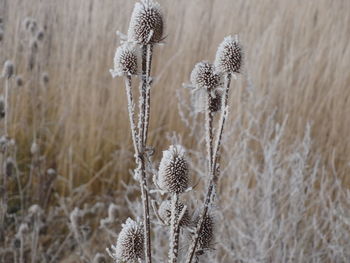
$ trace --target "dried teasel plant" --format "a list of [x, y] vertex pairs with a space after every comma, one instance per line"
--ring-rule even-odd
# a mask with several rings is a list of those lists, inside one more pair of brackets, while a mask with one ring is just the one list
[[[151, 0], [145, 0], [135, 4], [131, 19], [129, 26], [127, 38], [121, 46], [117, 48], [114, 60], [114, 68], [111, 72], [113, 77], [118, 76], [123, 76], [125, 80], [125, 85], [128, 102], [128, 111], [135, 156], [135, 160], [137, 167], [134, 173], [135, 179], [139, 181], [141, 192], [143, 208], [144, 247], [145, 255], [145, 259], [147, 263], [152, 263], [150, 216], [150, 206], [148, 184], [146, 168], [150, 156], [147, 145], [151, 97], [151, 70], [153, 47], [162, 40], [164, 25], [163, 16], [159, 4]], [[135, 117], [134, 92], [132, 89], [132, 77], [136, 75], [140, 76], [140, 83], [138, 109], [138, 120], [136, 125]]]
[[[154, 45], [159, 43], [163, 40], [164, 30], [164, 18], [159, 4], [151, 0], [142, 0], [135, 4], [132, 14], [127, 35], [122, 38], [121, 44], [116, 50], [114, 58], [114, 68], [110, 71], [113, 77], [124, 77], [128, 106], [128, 112], [136, 165], [133, 175], [140, 185], [142, 208], [142, 223], [129, 218], [123, 226], [116, 243], [109, 252], [110, 256], [117, 262], [135, 262], [144, 260], [148, 263], [152, 263], [152, 253], [156, 253], [151, 242], [151, 224], [150, 203], [152, 203], [155, 213], [162, 225], [169, 228], [169, 241], [168, 262], [173, 263], [179, 262], [179, 247], [181, 228], [187, 229], [192, 233], [187, 256], [184, 260], [189, 263], [196, 259], [212, 246], [214, 235], [215, 223], [210, 211], [217, 183], [220, 176], [219, 161], [221, 141], [228, 112], [228, 96], [232, 74], [237, 74], [241, 72], [242, 58], [242, 50], [237, 38], [227, 37], [219, 47], [216, 56], [215, 63], [203, 61], [196, 64], [191, 74], [191, 90], [193, 95], [200, 94], [200, 98], [197, 102], [196, 112], [205, 112], [205, 122], [207, 155], [208, 187], [204, 200], [203, 209], [198, 213], [193, 222], [187, 206], [179, 197], [190, 191], [189, 166], [185, 149], [176, 143], [163, 152], [158, 171], [152, 161], [152, 152], [147, 144], [151, 99], [151, 87], [152, 83], [151, 72], [152, 58]], [[154, 198], [156, 193], [167, 196], [157, 209]], [[133, 87], [133, 81], [138, 78], [140, 82], [138, 93]], [[150, 180], [151, 176], [156, 189], [152, 190], [150, 186]], [[112, 215], [107, 218], [109, 223], [114, 219]], [[135, 96], [140, 99], [135, 103]]]

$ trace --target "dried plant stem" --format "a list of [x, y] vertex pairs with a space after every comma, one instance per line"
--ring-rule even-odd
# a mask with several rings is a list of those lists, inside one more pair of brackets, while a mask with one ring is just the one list
[[5, 100], [4, 104], [5, 104], [4, 106], [5, 110], [4, 127], [4, 135], [7, 136], [8, 134], [8, 113], [9, 115], [8, 106], [8, 100], [9, 84], [9, 78], [6, 78], [5, 85]]
[[143, 217], [144, 235], [145, 255], [146, 263], [152, 263], [151, 254], [151, 244], [150, 221], [149, 196], [148, 193], [146, 174], [145, 159], [145, 148], [147, 141], [146, 132], [145, 134], [146, 121], [147, 87], [149, 85], [147, 75], [147, 46], [143, 44], [142, 49], [142, 82], [140, 86], [140, 90], [139, 121], [138, 125], [139, 129], [138, 134], [139, 149], [139, 153], [137, 158], [138, 166], [138, 177], [140, 182], [141, 190], [141, 194], [143, 209]]
[[176, 263], [177, 261], [178, 252], [179, 240], [179, 224], [180, 220], [178, 219], [177, 221], [176, 216], [176, 215], [178, 204], [178, 197], [177, 193], [172, 195], [171, 204], [171, 215], [170, 234], [169, 255], [169, 263]]
[[214, 149], [213, 162], [213, 168], [212, 170], [213, 174], [217, 174], [215, 173], [219, 159], [219, 155], [222, 137], [225, 123], [227, 117], [228, 111], [227, 107], [228, 103], [229, 90], [232, 76], [231, 73], [229, 73], [225, 75], [225, 84], [224, 93], [222, 98], [221, 113], [219, 124], [219, 130], [217, 135]]
[[219, 154], [221, 142], [225, 121], [227, 116], [228, 93], [231, 80], [231, 74], [227, 74], [225, 78], [225, 88], [222, 100], [222, 107], [218, 133], [216, 137], [216, 141], [214, 150], [213, 154], [212, 143], [213, 140], [212, 135], [212, 119], [209, 108], [210, 103], [210, 99], [208, 99], [207, 116], [207, 141], [209, 166], [210, 178], [207, 191], [205, 198], [203, 210], [197, 225], [191, 246], [190, 246], [188, 255], [185, 263], [191, 263], [194, 258], [196, 250], [197, 245], [199, 240], [199, 235], [202, 231], [204, 220], [208, 213], [209, 208], [212, 200], [212, 196], [216, 187], [217, 179], [217, 175], [216, 170], [219, 159]]
[[[146, 76], [147, 80], [146, 95], [146, 104], [145, 106], [146, 110], [145, 117], [145, 121], [144, 140], [145, 138], [145, 141], [148, 136], [149, 123], [150, 115], [150, 109], [151, 103], [150, 105], [151, 99], [150, 93], [151, 89], [151, 81], [150, 77], [151, 71], [152, 58], [153, 52], [153, 46], [154, 45], [151, 44], [147, 45], [146, 64]], [[143, 142], [146, 143], [146, 141]]]
[[209, 172], [212, 170], [213, 158], [213, 112], [211, 111], [212, 99], [211, 95], [210, 94], [209, 95], [210, 91], [208, 91], [208, 96], [206, 114], [206, 141], [208, 156], [208, 170]]
[[134, 104], [132, 90], [132, 83], [131, 76], [129, 75], [125, 77], [125, 86], [127, 95], [128, 105], [128, 112], [131, 130], [132, 137], [134, 148], [135, 153], [136, 157], [139, 153], [138, 148], [137, 134], [136, 131], [135, 121]]

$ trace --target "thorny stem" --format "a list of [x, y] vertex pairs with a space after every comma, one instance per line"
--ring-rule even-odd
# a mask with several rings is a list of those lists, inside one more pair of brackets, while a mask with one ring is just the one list
[[221, 113], [219, 125], [219, 130], [217, 135], [214, 149], [213, 162], [213, 167], [212, 171], [214, 175], [219, 161], [219, 155], [222, 137], [225, 123], [227, 117], [228, 111], [227, 107], [228, 103], [229, 90], [232, 76], [229, 72], [225, 77], [225, 86], [224, 93], [222, 98]]
[[131, 130], [133, 143], [134, 147], [135, 154], [138, 155], [139, 153], [138, 148], [138, 144], [136, 131], [134, 111], [134, 105], [132, 92], [131, 87], [132, 85], [131, 76], [129, 75], [125, 77], [125, 86], [127, 95], [128, 105], [128, 112]]
[[176, 209], [178, 205], [178, 197], [177, 193], [172, 195], [171, 204], [171, 219], [170, 230], [169, 259], [169, 263], [176, 263], [177, 261], [178, 252], [179, 238], [179, 221], [177, 221], [176, 214]]
[[207, 131], [206, 138], [206, 142], [208, 154], [208, 169], [209, 173], [212, 169], [213, 159], [213, 114], [211, 110], [212, 100], [212, 98], [210, 94], [210, 90], [208, 90], [208, 96], [206, 114], [206, 133]]
[[146, 76], [147, 80], [146, 95], [146, 102], [145, 109], [146, 107], [145, 120], [144, 139], [145, 140], [144, 142], [146, 145], [146, 138], [148, 137], [148, 133], [150, 114], [150, 108], [151, 104], [150, 103], [151, 98], [150, 94], [151, 86], [150, 81], [151, 67], [153, 50], [153, 46], [152, 44], [148, 44], [147, 47], [147, 52], [146, 56], [147, 60], [146, 63]]
[[[203, 228], [204, 219], [207, 215], [212, 199], [213, 192], [215, 191], [216, 184], [218, 178], [215, 178], [218, 176], [216, 172], [217, 164], [219, 160], [219, 153], [223, 131], [225, 122], [227, 115], [228, 93], [231, 80], [231, 73], [226, 75], [225, 87], [222, 104], [221, 116], [219, 126], [219, 130], [216, 138], [217, 138], [214, 151], [214, 156], [210, 150], [212, 150], [212, 145], [209, 144], [208, 141], [212, 143], [212, 136], [210, 139], [210, 131], [208, 131], [207, 138], [207, 143], [209, 158], [208, 157], [209, 163], [210, 171], [210, 178], [204, 204], [203, 210], [197, 225], [191, 246], [190, 246], [188, 255], [185, 263], [191, 263], [195, 256], [196, 249], [199, 239], [199, 235]], [[210, 120], [210, 113], [209, 106], [210, 100], [208, 100], [207, 116], [207, 127], [212, 129], [212, 117]]]
[[142, 84], [140, 88], [140, 104], [139, 121], [138, 125], [139, 129], [139, 138], [138, 136], [139, 144], [139, 151], [138, 160], [139, 174], [138, 174], [141, 187], [141, 195], [143, 207], [143, 213], [144, 237], [145, 255], [146, 263], [152, 263], [151, 252], [151, 244], [150, 221], [149, 196], [148, 195], [146, 175], [145, 158], [145, 146], [147, 141], [147, 137], [145, 137], [145, 128], [146, 100], [147, 88], [148, 84], [147, 71], [147, 46], [143, 44], [142, 49]]

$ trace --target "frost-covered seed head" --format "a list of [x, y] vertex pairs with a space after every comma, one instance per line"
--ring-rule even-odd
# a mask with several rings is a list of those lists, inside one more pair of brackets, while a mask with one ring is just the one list
[[128, 33], [128, 39], [142, 45], [158, 43], [163, 39], [163, 33], [164, 25], [163, 16], [160, 7], [160, 5], [152, 0], [143, 0], [135, 4], [130, 23]]
[[[170, 200], [166, 200], [161, 203], [161, 204], [158, 211], [160, 217], [164, 222], [166, 225], [170, 225], [171, 221], [171, 210], [172, 210], [171, 206], [171, 202]], [[181, 220], [179, 225], [180, 227], [189, 225], [190, 221], [190, 217], [189, 215], [188, 210], [187, 208]], [[178, 218], [184, 208], [184, 204], [181, 202], [176, 203], [178, 204], [175, 210], [176, 210], [176, 220], [178, 220]]]
[[137, 75], [139, 71], [140, 61], [140, 52], [137, 46], [131, 43], [127, 42], [121, 46], [117, 48], [114, 59], [114, 69], [110, 71], [113, 77], [117, 76], [128, 75]]
[[210, 90], [217, 88], [220, 84], [220, 82], [221, 76], [215, 72], [215, 68], [214, 65], [206, 61], [203, 61], [196, 64], [191, 74], [191, 81], [193, 85], [197, 88], [204, 88]]
[[4, 65], [2, 74], [2, 78], [3, 77], [8, 79], [11, 78], [14, 73], [14, 65], [12, 61], [8, 60], [4, 63]]
[[242, 48], [236, 37], [229, 36], [224, 39], [224, 40], [219, 46], [216, 54], [215, 65], [216, 68], [219, 72], [224, 73], [240, 73], [242, 63], [243, 55]]
[[209, 93], [202, 89], [196, 89], [198, 90], [193, 90], [192, 95], [192, 102], [195, 112], [203, 112], [206, 110], [207, 106], [208, 96], [212, 96], [210, 107], [210, 111], [213, 112], [217, 112], [221, 110], [222, 94], [223, 93], [219, 90], [215, 90], [214, 92], [215, 96], [212, 95], [212, 93]]
[[37, 154], [40, 150], [39, 145], [34, 141], [31, 146], [31, 149], [30, 150], [32, 155], [33, 155]]
[[158, 177], [158, 184], [161, 189], [168, 192], [173, 194], [176, 193], [176, 194], [183, 193], [188, 187], [189, 176], [188, 175], [188, 164], [185, 158], [185, 151], [183, 147], [179, 145], [171, 145], [167, 151], [163, 151], [163, 155], [162, 159], [160, 163]]
[[[199, 245], [198, 249], [207, 249], [212, 247], [212, 245], [214, 237], [214, 220], [212, 216], [211, 215], [207, 215], [204, 220], [203, 226], [202, 230], [199, 235], [199, 241], [198, 239]], [[195, 224], [197, 224], [199, 220], [199, 217], [197, 217], [194, 221]]]
[[126, 222], [122, 225], [122, 229], [118, 237], [116, 246], [112, 246], [113, 251], [112, 255], [114, 258], [116, 260], [128, 262], [134, 260], [143, 259], [144, 255], [144, 236], [142, 224], [136, 222], [129, 218], [128, 218]]

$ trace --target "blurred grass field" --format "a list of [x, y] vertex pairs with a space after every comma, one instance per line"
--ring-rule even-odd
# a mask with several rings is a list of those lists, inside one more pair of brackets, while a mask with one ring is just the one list
[[[165, 133], [175, 131], [183, 135], [186, 146], [190, 148], [191, 140], [186, 138], [186, 131], [178, 115], [176, 93], [188, 79], [194, 64], [202, 59], [213, 60], [217, 46], [226, 35], [238, 33], [245, 49], [245, 75], [236, 82], [232, 96], [231, 117], [248, 110], [241, 103], [244, 91], [249, 86], [261, 97], [266, 96], [270, 110], [276, 109], [278, 119], [282, 120], [287, 116], [286, 142], [302, 137], [308, 122], [312, 124], [313, 153], [322, 156], [329, 166], [335, 169], [347, 186], [350, 182], [346, 177], [349, 171], [350, 142], [349, 138], [350, 118], [350, 70], [350, 2], [346, 0], [333, 1], [327, 0], [294, 1], [280, 0], [236, 0], [198, 0], [184, 1], [160, 0], [166, 19], [166, 38], [163, 45], [156, 47], [153, 74], [156, 78], [153, 90], [150, 143], [156, 147], [157, 157], [168, 144], [164, 137]], [[0, 47], [0, 64], [9, 59], [14, 60], [17, 75], [23, 77], [24, 85], [17, 88], [15, 79], [11, 80], [10, 101], [10, 136], [17, 141], [17, 159], [21, 170], [26, 174], [30, 161], [30, 149], [33, 141], [37, 142], [45, 158], [46, 168], [55, 168], [59, 174], [68, 179], [65, 189], [90, 181], [92, 190], [97, 192], [117, 189], [120, 178], [128, 178], [128, 168], [132, 167], [131, 144], [123, 83], [110, 76], [114, 52], [119, 40], [115, 33], [117, 29], [126, 33], [134, 1], [108, 0], [101, 1], [87, 0], [0, 0], [0, 15], [3, 20], [4, 35]], [[26, 18], [33, 18], [37, 23], [38, 31], [44, 31], [43, 41], [37, 41], [37, 50], [33, 45], [31, 33], [25, 29]], [[254, 110], [254, 105], [248, 105], [249, 110]], [[1, 78], [1, 88], [5, 84]], [[42, 79], [49, 76], [48, 82]]]

